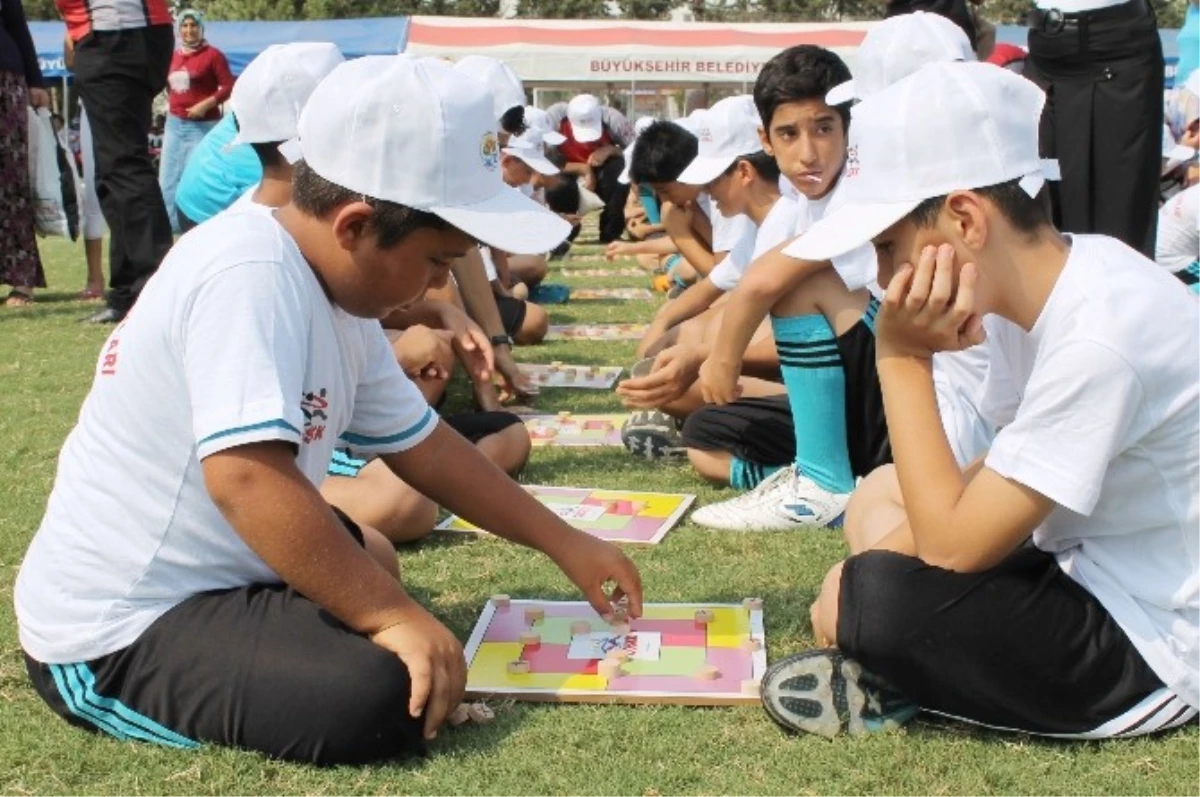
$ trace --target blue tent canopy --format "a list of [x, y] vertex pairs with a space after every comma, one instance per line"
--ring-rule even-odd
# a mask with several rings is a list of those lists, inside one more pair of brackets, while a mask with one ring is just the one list
[[[269, 45], [296, 42], [334, 42], [348, 59], [369, 55], [385, 55], [403, 52], [407, 43], [409, 20], [405, 17], [378, 17], [338, 20], [286, 21], [247, 21], [207, 22], [206, 39], [225, 54], [234, 75], [238, 75], [254, 57]], [[68, 75], [63, 59], [63, 45], [65, 26], [61, 21], [29, 23], [43, 74], [48, 78], [61, 78]]]

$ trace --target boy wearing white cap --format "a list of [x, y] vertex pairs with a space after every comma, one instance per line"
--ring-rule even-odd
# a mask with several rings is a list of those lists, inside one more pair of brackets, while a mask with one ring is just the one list
[[[886, 293], [877, 321], [877, 353], [899, 484], [888, 468], [866, 480], [851, 503], [846, 528], [852, 556], [829, 572], [812, 613], [814, 632], [827, 649], [800, 654], [773, 665], [762, 684], [767, 712], [787, 727], [825, 734], [878, 727], [923, 709], [1000, 728], [1072, 738], [1096, 738], [1149, 733], [1194, 721], [1200, 701], [1200, 575], [1195, 530], [1200, 518], [1200, 354], [1190, 333], [1200, 321], [1197, 305], [1170, 276], [1115, 238], [1058, 234], [1037, 196], [1045, 178], [1038, 154], [1038, 121], [1045, 97], [1033, 83], [987, 64], [935, 64], [869, 98], [855, 109], [851, 138], [858, 166], [844, 178], [844, 202], [795, 244], [798, 256], [821, 261], [873, 240]], [[989, 374], [985, 405], [1001, 429], [986, 456], [964, 470], [956, 462], [939, 417], [931, 356], [980, 343], [988, 313]]]
[[621, 237], [624, 230], [624, 208], [628, 187], [618, 181], [625, 165], [622, 151], [634, 140], [633, 128], [625, 116], [615, 109], [601, 104], [598, 98], [590, 94], [579, 94], [566, 103], [555, 104], [546, 110], [551, 127], [566, 139], [557, 147], [566, 159], [565, 173], [578, 178], [580, 186], [598, 195], [605, 204], [600, 220], [600, 242], [606, 244]]
[[[887, 426], [875, 367], [873, 323], [878, 304], [869, 291], [876, 267], [870, 247], [861, 247], [830, 262], [807, 262], [795, 256], [793, 245], [766, 255], [730, 297], [716, 346], [700, 372], [705, 398], [718, 405], [693, 414], [684, 430], [685, 444], [719, 451], [734, 445], [736, 460], [756, 464], [749, 473], [771, 473], [784, 451], [778, 446], [749, 449], [740, 440], [779, 440], [777, 430], [788, 425], [794, 430], [790, 464], [746, 495], [700, 508], [693, 516], [693, 522], [718, 529], [756, 531], [839, 526], [856, 479], [890, 461]], [[800, 46], [784, 51], [763, 68], [754, 88], [767, 142], [782, 170], [804, 198], [796, 234], [801, 236], [834, 205], [840, 179], [855, 167], [856, 152], [845, 145], [850, 99], [862, 97], [932, 61], [969, 60], [975, 56], [961, 29], [937, 14], [917, 13], [891, 18], [874, 27], [860, 48], [859, 75], [854, 81], [839, 57], [818, 47]], [[766, 314], [770, 314], [788, 399], [736, 401], [736, 379], [742, 352]], [[725, 430], [763, 425], [765, 433], [730, 437]]]
[[[753, 232], [718, 263], [711, 273], [664, 307], [657, 315], [639, 350], [655, 357], [651, 372], [625, 381], [617, 388], [628, 406], [662, 412], [631, 419], [629, 427], [646, 429], [664, 413], [675, 418], [685, 418], [704, 404], [695, 377], [718, 331], [725, 292], [735, 289], [746, 267], [762, 254], [791, 239], [799, 208], [796, 202], [779, 194], [780, 173], [774, 159], [762, 151], [759, 116], [750, 96], [735, 96], [718, 101], [705, 115], [698, 137], [698, 155], [679, 177], [679, 183], [704, 186], [721, 214], [730, 218], [744, 214], [752, 223]], [[778, 383], [779, 357], [769, 328], [765, 323], [748, 347], [744, 360], [747, 374], [740, 379], [742, 394], [748, 398], [783, 394], [783, 387]], [[727, 451], [688, 450], [695, 469], [712, 481], [728, 483], [732, 456]], [[644, 451], [647, 444], [631, 445], [639, 432], [629, 430], [622, 435], [632, 450]]]
[[[472, 81], [437, 63], [391, 56], [362, 58], [339, 66], [316, 90], [301, 120], [292, 201], [272, 217], [255, 213], [226, 213], [181, 239], [145, 290], [148, 298], [106, 342], [78, 424], [64, 446], [45, 518], [24, 560], [14, 593], [21, 638], [33, 684], [52, 708], [75, 724], [117, 736], [190, 749], [204, 742], [257, 750], [277, 758], [329, 764], [362, 762], [420, 751], [463, 696], [463, 650], [452, 634], [402, 590], [391, 545], [334, 513], [317, 491], [335, 444], [380, 456], [399, 476], [454, 512], [549, 555], [601, 613], [613, 611], [603, 585], [613, 581], [639, 614], [642, 593], [636, 568], [616, 548], [572, 529], [534, 500], [437, 418], [399, 368], [376, 319], [415, 299], [478, 239], [514, 251], [540, 251], [562, 238], [564, 222], [501, 183], [491, 99]], [[388, 162], [406, 164], [403, 171], [378, 168]]]

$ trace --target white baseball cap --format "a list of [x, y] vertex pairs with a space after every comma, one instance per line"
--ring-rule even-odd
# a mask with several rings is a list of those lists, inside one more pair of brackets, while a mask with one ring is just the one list
[[955, 191], [985, 187], [1016, 180], [1030, 197], [1036, 195], [1050, 175], [1039, 155], [1038, 127], [1045, 96], [1032, 82], [1010, 71], [981, 63], [934, 63], [855, 105], [850, 129], [846, 164], [838, 187], [838, 207], [831, 207], [824, 217], [783, 251], [786, 255], [810, 261], [829, 260], [869, 242], [910, 213], [925, 200]]
[[285, 155], [303, 158], [316, 173], [332, 183], [365, 196], [431, 212], [481, 242], [518, 255], [549, 251], [570, 233], [570, 224], [503, 182], [499, 166], [500, 148], [490, 95], [481, 84], [436, 59], [399, 56], [367, 56], [341, 64], [317, 87], [300, 118], [298, 140], [287, 144]]
[[519, 136], [512, 136], [501, 152], [518, 158], [538, 173], [547, 176], [560, 173], [560, 169], [545, 157], [542, 132], [535, 128], [529, 128]]
[[698, 154], [679, 176], [678, 182], [694, 185], [706, 185], [721, 176], [739, 156], [752, 154], [763, 150], [759, 132], [761, 123], [759, 114], [750, 95], [739, 95], [722, 99], [716, 103], [699, 119], [700, 123], [697, 132]]
[[567, 108], [567, 116], [570, 123], [575, 140], [581, 143], [589, 143], [600, 139], [603, 133], [602, 111], [600, 102], [595, 96], [588, 94], [580, 94], [571, 99]]
[[468, 55], [454, 63], [454, 69], [473, 78], [483, 84], [492, 96], [494, 105], [494, 115], [497, 121], [513, 107], [525, 105], [525, 94], [522, 82], [513, 69], [503, 62], [487, 56], [479, 55]]
[[555, 146], [562, 144], [568, 139], [552, 127], [549, 115], [546, 111], [535, 106], [526, 105], [524, 112], [524, 122], [527, 128], [540, 130], [544, 144]]
[[952, 61], [976, 61], [976, 56], [966, 35], [959, 26], [939, 14], [918, 11], [888, 18], [875, 24], [863, 39], [856, 53], [855, 78], [831, 89], [825, 97], [826, 104], [836, 106], [856, 99], [861, 100], [913, 73], [928, 63]]
[[246, 144], [288, 141], [296, 136], [298, 120], [310, 96], [323, 78], [345, 60], [335, 44], [299, 42], [295, 43], [270, 45], [251, 61], [234, 84], [230, 100], [239, 129], [232, 144]]

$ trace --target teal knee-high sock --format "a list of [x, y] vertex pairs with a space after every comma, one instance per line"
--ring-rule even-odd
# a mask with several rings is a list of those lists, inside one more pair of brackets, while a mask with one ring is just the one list
[[850, 493], [854, 488], [854, 479], [849, 459], [846, 424], [845, 374], [833, 331], [823, 314], [772, 318], [772, 326], [780, 359], [782, 373], [794, 421], [797, 454], [796, 465], [801, 472], [826, 490], [837, 493]]
[[730, 469], [730, 485], [736, 489], [751, 490], [764, 480], [779, 470], [783, 466], [777, 465], [765, 465], [734, 456], [731, 460]]

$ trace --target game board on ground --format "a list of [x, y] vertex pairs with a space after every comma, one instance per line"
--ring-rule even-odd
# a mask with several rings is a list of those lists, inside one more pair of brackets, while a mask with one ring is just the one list
[[[694, 501], [695, 495], [640, 492], [564, 487], [523, 485], [524, 489], [573, 527], [611, 542], [657, 544], [679, 521]], [[484, 531], [454, 515], [438, 525], [438, 529], [463, 532], [477, 532]]]
[[473, 697], [506, 697], [518, 700], [617, 703], [670, 703], [686, 705], [758, 704], [760, 685], [766, 666], [762, 602], [751, 597], [739, 604], [645, 604], [642, 617], [632, 621], [620, 615], [611, 626], [586, 603], [510, 599], [499, 594], [488, 601], [465, 647], [468, 669], [467, 695]]
[[569, 365], [559, 362], [548, 364], [538, 364], [522, 363], [518, 364], [519, 372], [527, 377], [534, 387], [570, 388], [603, 390], [612, 388], [623, 372], [621, 366], [591, 366]]
[[529, 415], [521, 417], [529, 433], [534, 447], [619, 447], [623, 445], [620, 430], [627, 416], [621, 415], [582, 414], [576, 415], [569, 412], [562, 412], [555, 415]]
[[633, 300], [650, 299], [654, 298], [654, 293], [648, 289], [642, 288], [583, 288], [572, 291], [571, 300], [587, 300], [610, 299]]
[[648, 324], [597, 324], [551, 325], [545, 340], [640, 340], [650, 328]]
[[591, 268], [573, 268], [567, 267], [562, 270], [562, 277], [607, 277], [630, 276], [650, 276], [648, 271], [635, 267]]

